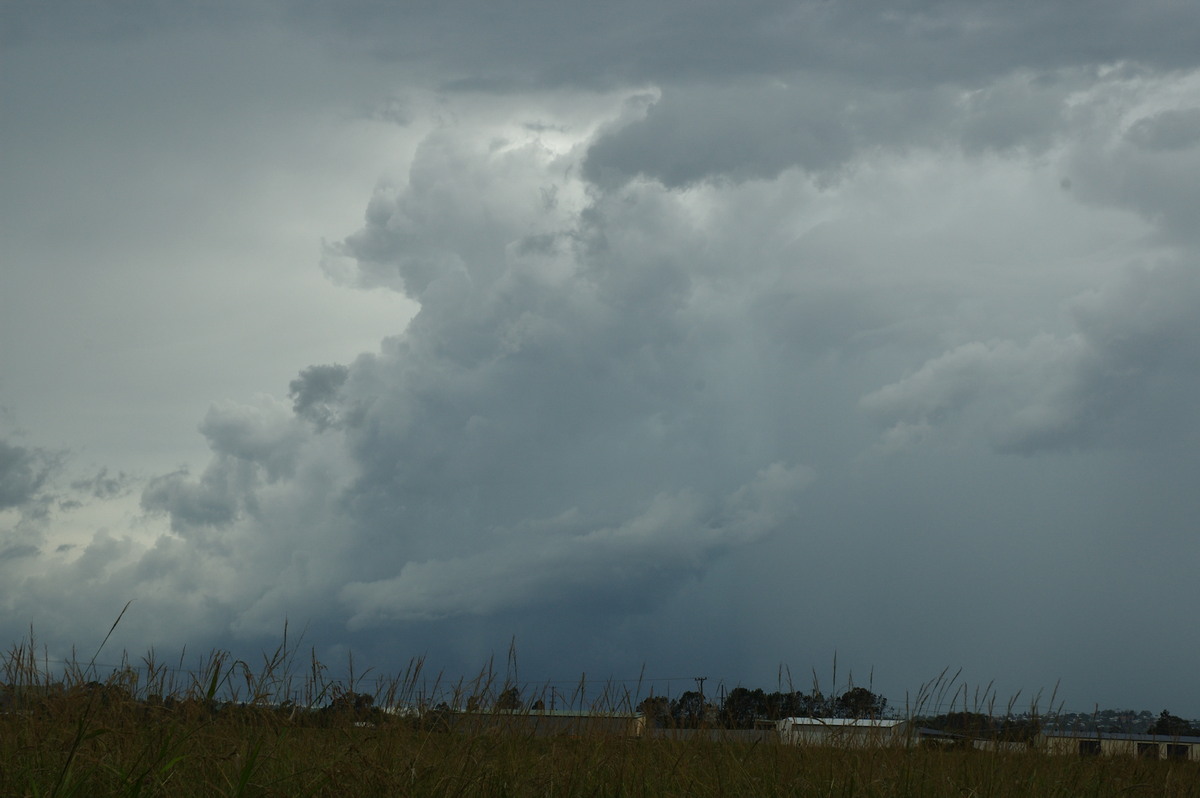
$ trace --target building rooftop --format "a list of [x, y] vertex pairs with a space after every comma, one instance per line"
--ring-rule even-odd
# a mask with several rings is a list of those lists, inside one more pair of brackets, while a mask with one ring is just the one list
[[1083, 740], [1119, 740], [1143, 742], [1175, 742], [1191, 744], [1200, 744], [1200, 736], [1175, 736], [1167, 734], [1128, 733], [1120, 732], [1075, 731], [1049, 730], [1041, 732], [1045, 737], [1064, 738], [1071, 738]]
[[781, 724], [836, 727], [890, 728], [903, 724], [907, 721], [894, 719], [829, 718], [813, 717], [788, 717], [780, 720]]

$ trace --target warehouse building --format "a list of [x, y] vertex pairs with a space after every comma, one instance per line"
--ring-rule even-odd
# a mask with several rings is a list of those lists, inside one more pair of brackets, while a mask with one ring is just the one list
[[1046, 731], [1041, 734], [1042, 743], [1048, 752], [1055, 753], [1090, 755], [1114, 755], [1137, 756], [1153, 759], [1170, 759], [1192, 761], [1200, 761], [1200, 737], [1188, 736], [1173, 736], [1125, 733]]
[[914, 740], [913, 730], [907, 720], [798, 717], [790, 717], [778, 720], [776, 727], [780, 743], [858, 747], [910, 746]]

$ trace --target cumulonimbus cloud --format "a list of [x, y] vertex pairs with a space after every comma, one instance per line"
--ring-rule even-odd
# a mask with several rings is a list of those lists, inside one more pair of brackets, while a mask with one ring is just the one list
[[[720, 429], [750, 424], [757, 409], [739, 393], [739, 370], [727, 368], [745, 343], [730, 339], [729, 313], [763, 289], [756, 281], [730, 293], [737, 266], [704, 256], [699, 240], [694, 263], [671, 251], [699, 221], [696, 210], [651, 186], [645, 197], [596, 194], [579, 174], [586, 140], [569, 147], [548, 148], [534, 133], [505, 143], [439, 130], [420, 147], [405, 186], [381, 188], [367, 210], [365, 227], [331, 248], [330, 255], [354, 262], [360, 284], [401, 290], [422, 304], [406, 331], [352, 362], [307, 368], [291, 383], [292, 406], [264, 398], [257, 406], [215, 405], [201, 426], [215, 457], [198, 477], [180, 472], [153, 480], [142, 497], [145, 509], [169, 514], [174, 531], [202, 556], [219, 558], [244, 575], [234, 594], [247, 605], [233, 625], [242, 630], [278, 628], [280, 616], [304, 607], [353, 628], [574, 603], [602, 616], [620, 603], [585, 601], [595, 595], [662, 596], [722, 553], [792, 527], [813, 471], [798, 452], [751, 444]], [[643, 206], [636, 222], [625, 214], [631, 197]], [[293, 513], [301, 494], [308, 516]], [[271, 575], [255, 588], [250, 574]]]

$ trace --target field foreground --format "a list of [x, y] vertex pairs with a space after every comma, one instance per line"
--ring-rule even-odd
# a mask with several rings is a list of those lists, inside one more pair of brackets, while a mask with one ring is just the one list
[[[50, 674], [29, 642], [0, 657], [0, 795], [7, 796], [345, 796], [735, 796], [927, 796], [931, 797], [1127, 796], [1200, 796], [1200, 763], [1132, 757], [1057, 755], [1038, 750], [823, 747], [711, 739], [699, 734], [685, 738], [600, 734], [534, 735], [491, 722], [464, 723], [463, 704], [504, 695], [489, 677], [437, 691], [437, 703], [415, 700], [426, 693], [420, 662], [370, 696], [328, 679], [315, 659], [296, 680], [295, 651], [283, 646], [256, 671], [218, 651], [194, 672], [162, 667], [148, 657], [137, 667], [121, 667], [101, 682], [92, 664]], [[591, 707], [631, 717], [631, 700], [609, 694]]]
[[0, 795], [197, 795], [326, 796], [343, 795], [496, 796], [955, 796], [1200, 796], [1200, 768], [1195, 763], [1141, 760], [1136, 758], [1055, 756], [1034, 751], [1014, 752], [812, 748], [774, 744], [613, 737], [535, 737], [507, 734], [438, 731], [395, 717], [372, 727], [333, 717], [320, 725], [296, 725], [276, 710], [210, 714], [190, 708], [100, 708], [87, 717], [76, 707], [0, 716]]

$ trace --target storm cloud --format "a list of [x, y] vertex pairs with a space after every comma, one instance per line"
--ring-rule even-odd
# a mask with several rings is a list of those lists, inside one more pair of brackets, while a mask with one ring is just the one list
[[[276, 519], [276, 502], [302, 491], [322, 505], [321, 529], [338, 528], [339, 561], [323, 564], [320, 586], [297, 581], [293, 590], [328, 589], [350, 578], [330, 599], [329, 611], [348, 617], [350, 627], [586, 601], [593, 615], [624, 614], [629, 596], [661, 595], [722, 551], [752, 543], [792, 526], [813, 473], [798, 451], [766, 444], [740, 452], [746, 441], [723, 434], [723, 426], [754, 426], [759, 407], [740, 396], [745, 371], [731, 367], [753, 332], [734, 330], [721, 301], [752, 302], [722, 290], [738, 269], [719, 260], [686, 264], [644, 245], [655, 236], [676, 239], [678, 227], [697, 229], [692, 213], [660, 196], [661, 218], [645, 218], [639, 231], [623, 211], [595, 201], [577, 175], [583, 146], [558, 154], [536, 139], [483, 147], [457, 134], [438, 132], [420, 146], [404, 190], [382, 189], [368, 206], [366, 226], [334, 247], [339, 256], [356, 259], [362, 284], [393, 286], [422, 304], [405, 333], [345, 366], [308, 367], [291, 385], [293, 408], [214, 406], [201, 427], [217, 457], [196, 480], [180, 473], [154, 479], [142, 497], [145, 508], [169, 513], [173, 530], [198, 545], [215, 546], [261, 575], [287, 568], [276, 545], [294, 549], [300, 530], [263, 548]], [[318, 483], [313, 472], [333, 456], [341, 466], [335, 478]], [[314, 558], [325, 541], [312, 540]]]
[[[1200, 713], [1185, 628], [1194, 580], [1200, 328], [1196, 209], [1200, 207], [1200, 62], [1189, 36], [1198, 15], [1182, 4], [882, 3], [528, 3], [485, 4], [271, 3], [228, 19], [157, 4], [7, 5], [4, 134], [31, 155], [2, 161], [6, 271], [0, 297], [5, 339], [29, 342], [0, 359], [5, 428], [31, 444], [0, 443], [1, 603], [16, 636], [32, 621], [63, 652], [135, 598], [120, 645], [264, 647], [288, 624], [301, 624], [323, 657], [354, 652], [382, 668], [427, 652], [439, 668], [465, 673], [517, 639], [526, 674], [706, 672], [727, 682], [767, 686], [785, 660], [805, 672], [836, 655], [896, 698], [951, 665], [1014, 692], [1063, 684], [1069, 701]], [[1150, 593], [1167, 599], [1153, 623], [1131, 608]]]

